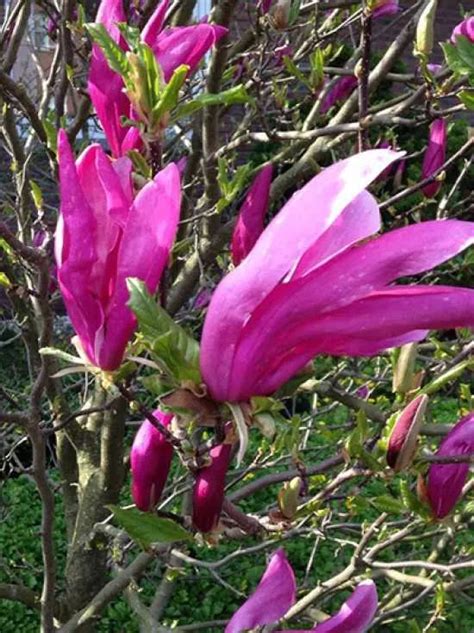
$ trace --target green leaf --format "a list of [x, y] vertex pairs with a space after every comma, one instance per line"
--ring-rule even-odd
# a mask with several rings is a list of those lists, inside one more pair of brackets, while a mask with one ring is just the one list
[[103, 52], [110, 68], [119, 74], [123, 77], [126, 76], [129, 70], [129, 64], [125, 53], [120, 47], [111, 37], [103, 24], [95, 23], [89, 23], [85, 25], [85, 27], [91, 37], [99, 46]]
[[372, 500], [372, 503], [378, 511], [399, 514], [403, 513], [405, 510], [404, 504], [399, 500], [395, 498], [390, 495], [386, 494], [377, 497]]
[[170, 519], [158, 517], [154, 514], [141, 512], [135, 508], [124, 509], [110, 504], [107, 508], [113, 513], [115, 518], [120, 525], [135, 542], [143, 549], [148, 549], [153, 543], [168, 543], [186, 540], [189, 541], [193, 540], [193, 535], [186, 530], [177, 523]]
[[8, 277], [5, 272], [0, 272], [0, 286], [7, 288], [12, 285]]
[[143, 343], [155, 359], [162, 364], [169, 375], [179, 383], [186, 380], [190, 380], [196, 383], [200, 383], [201, 379], [199, 367], [199, 345], [184, 329], [177, 325], [162, 307], [158, 305], [154, 298], [149, 294], [144, 282], [138, 279], [128, 278], [127, 285], [130, 295], [130, 299], [128, 304], [136, 316], [138, 321], [139, 330], [143, 338]]
[[173, 116], [173, 120], [188, 116], [205, 107], [219, 105], [227, 105], [247, 103], [252, 101], [251, 97], [247, 92], [243, 85], [238, 85], [220, 93], [208, 93], [200, 95], [191, 101], [179, 106]]
[[58, 131], [53, 123], [49, 119], [45, 118], [42, 121], [44, 129], [46, 134], [47, 140], [47, 148], [55, 154], [57, 153], [57, 141]]
[[37, 183], [33, 180], [30, 180], [31, 194], [35, 205], [38, 210], [42, 209], [43, 203], [43, 198], [41, 189]]
[[291, 6], [290, 12], [289, 13], [288, 24], [291, 25], [296, 21], [299, 15], [301, 3], [301, 0], [294, 0], [294, 1]]
[[176, 69], [173, 74], [162, 93], [160, 98], [152, 110], [152, 125], [159, 123], [164, 114], [175, 108], [177, 104], [180, 90], [183, 85], [189, 71], [190, 67], [183, 64]]
[[287, 56], [283, 56], [283, 62], [288, 72], [294, 76], [298, 79], [305, 85], [311, 88], [310, 84], [307, 78], [291, 59]]
[[441, 44], [445, 57], [447, 63], [451, 70], [457, 75], [463, 75], [474, 76], [474, 45], [466, 38], [460, 35], [457, 39], [456, 46], [448, 42]]
[[466, 107], [469, 111], [474, 111], [474, 93], [471, 89], [471, 91], [467, 90], [462, 90], [458, 95], [458, 96], [461, 101]]
[[409, 483], [407, 480], [401, 479], [399, 484], [400, 490], [400, 495], [403, 505], [412, 512], [417, 514], [423, 518], [429, 518], [429, 513], [427, 509], [423, 503], [418, 499], [417, 495], [410, 490]]
[[117, 26], [130, 48], [132, 50], [136, 50], [141, 42], [141, 36], [140, 29], [134, 26], [129, 25], [125, 23], [117, 23]]

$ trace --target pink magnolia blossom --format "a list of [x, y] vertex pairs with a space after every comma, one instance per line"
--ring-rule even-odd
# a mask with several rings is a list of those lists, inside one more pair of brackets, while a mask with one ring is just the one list
[[[132, 496], [135, 504], [141, 511], [149, 511], [154, 509], [159, 500], [168, 476], [173, 455], [173, 447], [161, 432], [146, 419], [141, 425], [134, 439], [130, 456], [132, 479]], [[157, 410], [152, 414], [165, 428], [170, 424], [173, 416]]]
[[[293, 570], [287, 559], [283, 550], [279, 549], [272, 557], [263, 576], [254, 592], [246, 602], [236, 611], [225, 629], [225, 633], [239, 633], [260, 626], [274, 623], [284, 616], [294, 603], [296, 594], [296, 584]], [[378, 598], [375, 583], [371, 580], [366, 580], [359, 584], [337, 614], [310, 630], [316, 633], [365, 633], [372, 622], [378, 606]], [[306, 633], [300, 630], [285, 630], [278, 633]]]
[[262, 13], [268, 13], [269, 9], [270, 10], [272, 3], [273, 0], [259, 0], [259, 2]]
[[337, 79], [324, 98], [320, 108], [320, 113], [325, 114], [337, 103], [347, 98], [353, 92], [356, 87], [358, 82], [356, 77], [353, 75], [346, 75], [348, 76], [343, 76]]
[[221, 513], [224, 497], [225, 478], [230, 462], [232, 446], [231, 444], [224, 443], [214, 447], [209, 451], [209, 455], [212, 460], [211, 464], [199, 470], [196, 476], [193, 492], [193, 524], [200, 531], [204, 533], [210, 532], [216, 527]]
[[399, 4], [399, 0], [378, 0], [372, 10], [372, 17], [377, 18], [392, 15], [398, 13], [400, 9]]
[[[437, 119], [430, 125], [429, 139], [428, 146], [425, 152], [422, 167], [422, 179], [428, 178], [444, 164], [446, 156], [447, 134], [447, 122], [443, 119]], [[435, 196], [441, 187], [441, 182], [435, 180], [424, 187], [422, 191], [426, 197], [431, 198]]]
[[[202, 23], [190, 26], [171, 28], [163, 28], [169, 0], [161, 0], [141, 33], [142, 41], [151, 47], [163, 72], [164, 80], [168, 81], [176, 68], [183, 64], [188, 65], [192, 73], [208, 51], [227, 31], [224, 27]], [[138, 128], [122, 126], [121, 116], [131, 119], [136, 118], [129, 100], [124, 91], [123, 79], [110, 68], [99, 46], [94, 43], [89, 77], [88, 88], [91, 99], [114, 156], [121, 156], [131, 149], [138, 149], [141, 144]], [[122, 0], [102, 0], [97, 13], [96, 22], [104, 25], [110, 36], [126, 51], [127, 46], [116, 24], [127, 21]]]
[[[469, 463], [452, 463], [448, 464], [434, 463], [430, 467], [428, 474], [427, 494], [434, 516], [439, 519], [446, 517], [453, 509], [460, 497], [469, 472]], [[441, 443], [436, 455], [446, 457], [474, 453], [474, 412], [470, 412], [455, 425]]]
[[377, 201], [365, 189], [384, 169], [400, 158], [400, 153], [375, 148], [355, 155], [323, 170], [291, 198], [266, 228], [249, 254], [238, 267], [224, 277], [215, 290], [204, 323], [200, 359], [202, 375], [215, 401], [244, 401], [253, 396], [270, 395], [301, 370], [318, 354], [369, 356], [389, 348], [424, 339], [430, 329], [474, 326], [474, 290], [450, 286], [393, 285], [398, 278], [422, 273], [453, 257], [474, 242], [474, 223], [453, 220], [433, 221], [407, 226], [367, 240], [380, 229], [381, 221]]
[[112, 161], [98, 144], [90, 145], [75, 162], [65, 131], [60, 130], [58, 142], [61, 205], [55, 240], [55, 253], [58, 270], [58, 282], [70, 319], [89, 361], [104, 370], [115, 370], [120, 364], [127, 344], [135, 329], [136, 321], [127, 304], [129, 296], [126, 284], [126, 277], [137, 277], [145, 282], [150, 292], [155, 291], [167, 261], [177, 228], [180, 206], [180, 182], [177, 168], [173, 163], [163, 170], [134, 197], [131, 178], [132, 163], [127, 157]]
[[457, 25], [454, 29], [451, 36], [451, 42], [456, 46], [458, 36], [463, 36], [468, 39], [472, 43], [474, 43], [474, 16], [470, 16]]
[[233, 234], [231, 244], [231, 254], [234, 265], [240, 264], [250, 251], [263, 231], [264, 227], [264, 217], [267, 210], [272, 176], [272, 165], [266, 165], [260, 172], [255, 179], [248, 193], [240, 211], [236, 225]]

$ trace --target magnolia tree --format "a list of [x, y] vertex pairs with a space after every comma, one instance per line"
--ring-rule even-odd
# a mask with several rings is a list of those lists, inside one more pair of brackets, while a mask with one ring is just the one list
[[[196, 16], [196, 2], [102, 0], [99, 8], [69, 0], [32, 2], [15, 2], [5, 14], [1, 40], [2, 153], [5, 166], [0, 251], [4, 330], [2, 372], [0, 393], [5, 465], [8, 538], [17, 539], [25, 528], [20, 507], [15, 524], [8, 523], [18, 476], [35, 485], [30, 504], [41, 508], [41, 561], [30, 565], [27, 583], [15, 553], [2, 556], [0, 594], [9, 613], [2, 630], [81, 631], [313, 631], [327, 633], [472, 630], [473, 581], [471, 481], [468, 476], [474, 456], [474, 403], [469, 384], [473, 367], [474, 292], [472, 282], [472, 148], [464, 123], [474, 108], [474, 18], [462, 13], [449, 41], [436, 41], [437, 0], [254, 1], [215, 0], [207, 17]], [[31, 12], [49, 34], [51, 51], [38, 96], [14, 74], [15, 61], [28, 39]], [[22, 357], [28, 359], [21, 390], [8, 383]], [[126, 616], [112, 615], [116, 603], [126, 604]]]

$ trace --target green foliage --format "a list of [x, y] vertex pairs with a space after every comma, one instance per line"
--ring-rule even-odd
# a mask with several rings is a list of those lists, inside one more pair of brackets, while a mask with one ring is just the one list
[[145, 283], [137, 279], [128, 279], [127, 282], [130, 295], [129, 305], [137, 317], [139, 330], [144, 348], [150, 352], [151, 356], [165, 371], [169, 379], [178, 383], [185, 381], [200, 382], [199, 358], [199, 345], [185, 330], [175, 323], [165, 310], [161, 307], [147, 291]]
[[145, 550], [157, 543], [171, 543], [179, 541], [193, 540], [192, 535], [178, 524], [170, 519], [159, 517], [151, 513], [145, 513], [133, 508], [122, 508], [112, 505], [108, 507], [121, 527], [125, 529], [129, 536], [135, 540], [140, 547]]

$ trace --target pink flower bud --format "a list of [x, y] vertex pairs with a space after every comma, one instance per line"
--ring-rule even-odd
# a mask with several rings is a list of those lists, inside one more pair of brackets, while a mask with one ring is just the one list
[[408, 406], [404, 408], [401, 414], [396, 421], [389, 439], [386, 459], [389, 466], [397, 472], [405, 469], [410, 466], [416, 451], [418, 434], [421, 426], [428, 401], [427, 395], [420, 395], [413, 400]]
[[[443, 119], [435, 119], [431, 125], [430, 129], [428, 146], [425, 152], [422, 169], [422, 179], [428, 178], [444, 164], [446, 155], [447, 137], [447, 122]], [[427, 198], [432, 198], [437, 194], [441, 186], [441, 182], [435, 180], [424, 187], [422, 191]]]
[[372, 17], [377, 18], [396, 14], [399, 10], [399, 0], [378, 0], [378, 2], [375, 2], [375, 6], [372, 9]]
[[224, 497], [225, 478], [229, 466], [232, 446], [231, 444], [221, 444], [210, 449], [209, 455], [212, 460], [211, 464], [199, 470], [196, 477], [193, 493], [193, 524], [200, 531], [204, 533], [211, 532], [216, 526], [219, 520], [222, 508]]
[[456, 46], [458, 36], [462, 36], [468, 39], [472, 43], [474, 43], [474, 16], [470, 16], [457, 25], [454, 29], [451, 36], [451, 42]]
[[[173, 447], [161, 432], [146, 419], [140, 427], [135, 437], [132, 447], [130, 456], [132, 477], [132, 496], [136, 506], [143, 511], [152, 511], [159, 500], [169, 473], [173, 452]], [[162, 425], [167, 427], [174, 416], [157, 410], [152, 414]]]
[[264, 217], [268, 207], [270, 188], [272, 177], [272, 165], [267, 165], [259, 172], [252, 185], [241, 208], [232, 238], [231, 247], [232, 260], [235, 266], [239, 265], [248, 254], [263, 231], [264, 227]]
[[[434, 515], [438, 520], [446, 517], [453, 509], [460, 497], [469, 472], [469, 463], [435, 463], [430, 466], [428, 474], [427, 495]], [[446, 457], [472, 453], [474, 449], [474, 412], [471, 412], [457, 423], [444, 439], [435, 455]]]

